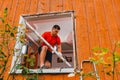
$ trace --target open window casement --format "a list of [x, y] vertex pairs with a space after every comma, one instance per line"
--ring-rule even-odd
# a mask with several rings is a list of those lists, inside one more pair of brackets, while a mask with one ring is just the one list
[[[30, 73], [68, 73], [73, 72], [76, 67], [76, 49], [75, 32], [74, 16], [74, 12], [72, 11], [67, 11], [65, 12], [48, 13], [42, 14], [24, 15], [20, 16], [20, 19], [17, 36], [16, 39], [16, 44], [14, 50], [14, 55], [12, 60], [12, 64], [10, 73], [21, 73], [24, 68], [25, 68], [29, 69]], [[52, 55], [52, 67], [48, 69], [42, 69], [42, 71], [39, 67], [40, 63], [40, 57], [38, 52], [38, 48], [40, 47], [39, 39], [41, 38], [41, 34], [47, 31], [51, 31], [52, 27], [56, 24], [59, 25], [61, 28], [60, 32], [58, 34], [61, 39], [62, 48], [62, 52], [63, 56], [62, 57], [63, 59], [56, 54], [57, 52]]]

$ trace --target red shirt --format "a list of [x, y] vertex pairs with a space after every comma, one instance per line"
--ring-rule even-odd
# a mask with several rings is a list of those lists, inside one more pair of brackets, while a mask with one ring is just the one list
[[[57, 45], [55, 44], [60, 45], [61, 44], [61, 40], [60, 40], [59, 36], [53, 36], [52, 37], [51, 32], [46, 32], [42, 34], [42, 36], [50, 45], [54, 47], [54, 45]], [[43, 45], [41, 46], [46, 45], [43, 41], [41, 45]], [[47, 49], [52, 50], [50, 48]]]

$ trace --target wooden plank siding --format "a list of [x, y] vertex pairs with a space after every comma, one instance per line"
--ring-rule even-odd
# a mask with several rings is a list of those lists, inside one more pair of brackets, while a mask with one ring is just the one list
[[[104, 13], [106, 17], [106, 21], [108, 29], [110, 33], [109, 32], [111, 42], [112, 48], [110, 52], [112, 52], [114, 45], [113, 46], [114, 42], [113, 44], [114, 41], [118, 41], [120, 37], [119, 38], [118, 26], [116, 24], [116, 19], [114, 14], [114, 10], [112, 6], [113, 5], [109, 5], [112, 4], [111, 0], [110, 0], [108, 5], [107, 0], [105, 1], [103, 0], [102, 3], [103, 3]], [[108, 80], [108, 79], [112, 79], [112, 76], [105, 75], [107, 76], [105, 78]], [[116, 80], [118, 80], [116, 76], [115, 79]], [[109, 70], [108, 68], [107, 72]], [[109, 55], [111, 55], [110, 53]], [[108, 56], [107, 54], [106, 56]], [[111, 62], [110, 60], [109, 62]]]
[[[118, 26], [118, 30], [120, 33], [120, 9], [118, 5], [120, 5], [120, 1], [118, 0], [112, 0], [112, 4], [114, 11], [115, 16], [117, 25]], [[119, 71], [120, 67], [120, 66], [118, 66], [117, 66], [116, 70]], [[120, 79], [120, 76], [118, 75], [117, 74], [117, 79]], [[118, 64], [119, 65], [120, 65], [120, 63]], [[119, 48], [119, 50], [120, 50], [120, 49]]]
[[[93, 54], [91, 50], [92, 48], [97, 46], [100, 47], [104, 47], [109, 49], [110, 50], [108, 54], [106, 55], [105, 56], [105, 60], [108, 62], [112, 62], [111, 60], [107, 60], [106, 57], [112, 55], [111, 53], [114, 47], [114, 42], [120, 41], [120, 0], [0, 0], [0, 16], [3, 16], [3, 12], [4, 8], [8, 7], [8, 18], [10, 22], [10, 24], [14, 26], [18, 25], [20, 15], [25, 14], [47, 13], [50, 12], [59, 12], [63, 11], [74, 10], [75, 12], [75, 21], [76, 28], [75, 26], [76, 31], [77, 53], [77, 59], [78, 64], [77, 66], [79, 70], [81, 65], [82, 60], [85, 60], [90, 58]], [[39, 79], [42, 80], [79, 80], [79, 76], [77, 76], [70, 78], [69, 79], [68, 74], [39, 74]], [[104, 71], [107, 71], [111, 69], [112, 68], [104, 69], [102, 65], [98, 66], [97, 67], [101, 80], [112, 80], [112, 76], [107, 75]], [[6, 71], [4, 80], [8, 79], [7, 78], [10, 67], [12, 55], [11, 57], [8, 64], [8, 70]], [[16, 80], [25, 80], [25, 78], [19, 74], [14, 76]], [[84, 70], [85, 72], [90, 70], [91, 69], [91, 65], [86, 64], [85, 66], [84, 64]], [[120, 79], [120, 75], [115, 73], [115, 80], [119, 80]], [[94, 80], [96, 79], [88, 77], [83, 80]], [[119, 66], [115, 69], [118, 70], [120, 69], [120, 66]], [[10, 76], [10, 80], [14, 77], [12, 76]], [[118, 52], [120, 52], [120, 49], [117, 49]]]
[[[97, 30], [99, 38], [99, 43], [101, 47], [107, 47], [108, 49], [108, 46], [111, 47], [110, 42], [109, 36], [105, 21], [105, 17], [102, 4], [100, 0], [95, 0], [97, 1], [94, 1], [95, 10], [96, 20], [96, 24], [97, 28], [98, 32]], [[98, 67], [100, 74], [99, 74], [101, 79], [104, 80], [105, 80], [105, 73], [101, 71], [103, 70], [104, 72], [104, 70], [102, 66], [102, 65]], [[107, 41], [106, 43], [104, 42]], [[109, 49], [110, 49], [110, 48], [109, 47]]]

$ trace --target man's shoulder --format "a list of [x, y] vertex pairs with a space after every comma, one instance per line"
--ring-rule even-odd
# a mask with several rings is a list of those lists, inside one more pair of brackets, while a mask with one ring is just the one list
[[59, 39], [61, 38], [57, 35], [56, 38]]

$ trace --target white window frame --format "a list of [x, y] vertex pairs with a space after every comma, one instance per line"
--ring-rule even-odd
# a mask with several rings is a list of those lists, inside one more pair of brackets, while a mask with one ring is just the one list
[[[16, 71], [15, 67], [15, 63], [16, 65], [19, 64], [21, 62], [21, 58], [18, 58], [17, 60], [17, 56], [21, 56], [21, 50], [23, 45], [20, 41], [20, 37], [19, 39], [20, 36], [25, 34], [24, 28], [25, 30], [26, 26], [25, 28], [26, 24], [25, 22], [29, 17], [29, 19], [38, 18], [36, 17], [41, 17], [41, 18], [45, 16], [50, 16], [50, 17], [52, 16], [53, 17], [57, 15], [58, 16], [62, 16], [60, 15], [65, 16], [69, 16], [71, 18], [72, 22], [73, 34], [72, 32], [73, 38], [73, 54], [74, 58], [73, 56], [74, 63], [73, 61], [74, 65], [72, 68], [59, 68], [51, 69], [53, 68], [49, 69], [42, 69], [42, 72], [41, 69], [28, 69], [32, 72], [30, 73], [70, 73], [75, 71], [77, 67], [77, 58], [76, 54], [77, 56], [76, 44], [76, 40], [75, 35], [76, 37], [75, 33], [76, 29], [75, 26], [75, 22], [74, 11], [66, 11], [64, 12], [57, 12], [49, 13], [39, 14], [25, 15], [21, 15], [20, 18], [20, 23], [19, 21], [20, 26], [18, 26], [18, 31], [17, 35], [16, 40], [15, 50], [17, 49], [19, 51], [15, 51], [14, 54], [13, 56], [12, 63], [10, 73], [15, 73], [17, 74], [22, 72], [22, 69], [17, 69]], [[22, 28], [21, 26], [22, 23]]]

